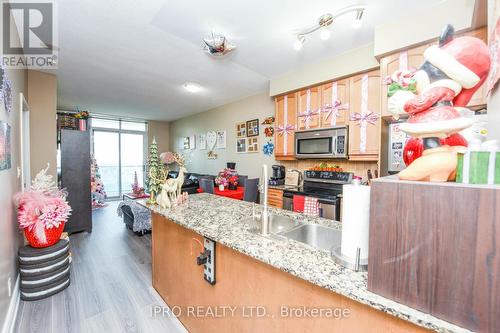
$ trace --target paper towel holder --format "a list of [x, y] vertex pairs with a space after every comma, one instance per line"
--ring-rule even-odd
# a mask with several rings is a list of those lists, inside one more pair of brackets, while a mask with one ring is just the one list
[[341, 254], [341, 246], [332, 249], [331, 254], [334, 261], [338, 264], [342, 266], [355, 271], [359, 271], [363, 272], [368, 271], [368, 258], [362, 259], [360, 257], [360, 250], [359, 246], [356, 251], [356, 258], [352, 258], [345, 256]]

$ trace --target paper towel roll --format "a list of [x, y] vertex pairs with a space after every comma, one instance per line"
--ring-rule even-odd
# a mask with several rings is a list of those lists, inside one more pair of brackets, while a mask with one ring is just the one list
[[359, 185], [343, 185], [343, 192], [342, 232], [341, 255], [351, 258], [355, 260], [357, 248], [360, 248], [360, 259], [368, 259], [369, 225], [370, 195], [370, 187]]

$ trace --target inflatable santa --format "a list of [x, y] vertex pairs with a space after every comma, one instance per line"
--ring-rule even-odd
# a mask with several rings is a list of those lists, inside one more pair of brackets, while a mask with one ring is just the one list
[[[388, 108], [397, 120], [401, 114], [408, 114], [408, 122], [400, 124], [400, 129], [412, 136], [405, 152], [409, 164], [407, 168], [399, 173], [399, 179], [412, 180], [445, 181], [454, 179], [457, 160], [457, 151], [464, 148], [460, 145], [467, 143], [460, 136], [458, 132], [470, 126], [474, 122], [472, 118], [463, 116], [466, 112], [465, 107], [473, 95], [486, 79], [490, 65], [490, 55], [488, 47], [484, 42], [477, 38], [467, 36], [454, 38], [454, 27], [447, 24], [439, 40], [439, 45], [430, 46], [424, 53], [425, 62], [413, 75], [414, 92], [407, 90], [398, 90], [388, 99]], [[457, 144], [460, 146], [453, 146], [449, 144]]]

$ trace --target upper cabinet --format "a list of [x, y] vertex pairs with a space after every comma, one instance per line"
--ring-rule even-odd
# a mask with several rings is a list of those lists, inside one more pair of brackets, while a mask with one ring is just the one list
[[321, 114], [320, 119], [321, 127], [325, 128], [345, 125], [349, 114], [349, 78], [340, 80], [324, 84], [321, 87]]
[[349, 108], [350, 112], [349, 127], [349, 159], [363, 161], [377, 161], [379, 156], [380, 136], [380, 109], [381, 79], [379, 69], [362, 74], [356, 75], [350, 78]]
[[[424, 63], [424, 51], [433, 44], [425, 44], [408, 50], [395, 53], [381, 59], [380, 66], [382, 80], [391, 75], [398, 70], [409, 69], [413, 68], [417, 69]], [[387, 92], [388, 86], [382, 82], [382, 93], [381, 91], [382, 108], [381, 113], [383, 117], [392, 115], [388, 112], [387, 102], [388, 101]]]
[[275, 97], [275, 122], [276, 126], [275, 131], [275, 160], [287, 160], [294, 159], [294, 134], [296, 126], [297, 116], [297, 93], [293, 93], [282, 96]]
[[[437, 44], [437, 39], [436, 41], [391, 54], [385, 57], [381, 58], [380, 65], [381, 75], [382, 79], [401, 69], [418, 69], [424, 63], [424, 51], [432, 45]], [[486, 85], [484, 85], [474, 94], [467, 107], [474, 108], [478, 108], [486, 105]], [[484, 28], [479, 29], [461, 34], [461, 36], [466, 35], [476, 37], [487, 43], [487, 29]], [[387, 85], [382, 84], [382, 117], [391, 116], [387, 107]]]
[[320, 127], [321, 110], [320, 109], [321, 89], [320, 85], [315, 87], [309, 88], [298, 92], [298, 101], [297, 122], [299, 130], [316, 129]]

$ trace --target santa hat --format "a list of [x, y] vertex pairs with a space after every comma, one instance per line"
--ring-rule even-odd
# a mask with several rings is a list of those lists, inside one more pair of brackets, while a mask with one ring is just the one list
[[435, 46], [429, 47], [424, 53], [425, 59], [433, 65], [441, 70], [451, 79], [459, 83], [465, 89], [454, 99], [454, 105], [459, 106], [464, 106], [467, 104], [474, 93], [481, 85], [487, 77], [490, 66], [490, 54], [487, 45], [481, 40], [477, 38], [466, 36], [453, 39], [448, 36], [446, 41], [445, 39], [445, 44], [441, 43], [441, 47]]

